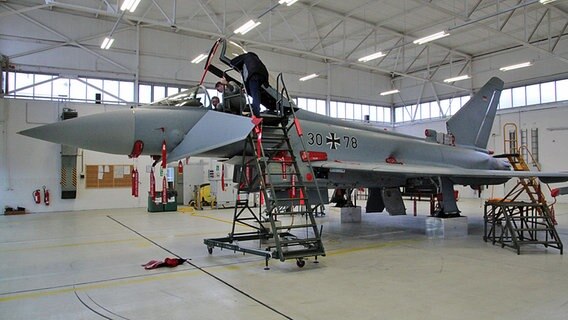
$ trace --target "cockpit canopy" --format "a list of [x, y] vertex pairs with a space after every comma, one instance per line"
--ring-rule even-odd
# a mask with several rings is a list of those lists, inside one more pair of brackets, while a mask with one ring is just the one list
[[210, 98], [205, 87], [201, 86], [196, 86], [186, 90], [182, 91], [178, 93], [152, 103], [151, 102], [151, 106], [165, 106], [188, 107], [205, 107], [210, 105]]

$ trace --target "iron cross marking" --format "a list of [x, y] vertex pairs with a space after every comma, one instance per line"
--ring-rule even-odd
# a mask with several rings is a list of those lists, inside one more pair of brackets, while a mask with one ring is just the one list
[[337, 137], [335, 133], [331, 132], [326, 137], [326, 144], [328, 144], [332, 150], [336, 150], [339, 145], [340, 147], [340, 141], [339, 137]]

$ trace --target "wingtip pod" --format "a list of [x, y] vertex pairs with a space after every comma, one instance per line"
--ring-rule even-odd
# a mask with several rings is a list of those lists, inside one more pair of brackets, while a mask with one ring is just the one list
[[504, 82], [499, 78], [493, 77], [453, 116], [448, 120], [446, 124], [448, 132], [454, 136], [456, 144], [473, 146], [479, 148], [486, 149], [492, 127]]

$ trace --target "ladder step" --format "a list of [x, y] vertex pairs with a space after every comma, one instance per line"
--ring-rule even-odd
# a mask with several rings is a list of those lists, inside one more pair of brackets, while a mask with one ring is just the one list
[[310, 224], [303, 224], [301, 225], [296, 225], [280, 226], [275, 228], [278, 230], [296, 229], [305, 228], [316, 228], [317, 226], [318, 225]]
[[517, 232], [530, 231], [548, 232], [550, 232], [554, 230], [555, 229], [549, 228], [516, 228], [512, 229]]
[[292, 164], [294, 163], [297, 162], [292, 159], [293, 160], [279, 160], [271, 159], [267, 159], [266, 162], [269, 163], [275, 163]]
[[308, 198], [306, 197], [287, 198], [282, 198], [278, 197], [280, 198], [274, 198], [271, 200], [280, 201], [293, 201], [308, 200]]
[[559, 245], [563, 244], [559, 241], [547, 241], [529, 240], [517, 240], [517, 242], [519, 245], [530, 244], [545, 244], [549, 245], [550, 244], [555, 244]]
[[316, 244], [320, 242], [320, 239], [316, 238], [306, 238], [304, 239], [283, 239], [279, 241], [281, 245], [303, 245]]
[[283, 142], [287, 140], [288, 138], [288, 136], [284, 134], [280, 135], [273, 135], [267, 136], [263, 135], [261, 138], [261, 141], [281, 141]]
[[294, 187], [299, 190], [301, 188], [305, 187], [305, 185], [299, 184], [295, 184], [294, 186], [290, 184], [266, 184], [267, 187], [272, 187], [276, 189], [285, 189], [287, 190], [292, 188], [293, 187]]
[[302, 215], [311, 213], [308, 211], [301, 211], [287, 212], [283, 211], [281, 212], [274, 212], [270, 213], [270, 215], [277, 216], [282, 216], [286, 215], [290, 216], [295, 215]]
[[[283, 173], [281, 172], [266, 172], [262, 174], [265, 176], [272, 176], [283, 175]], [[292, 173], [286, 173], [286, 175], [290, 176], [292, 175], [297, 176], [301, 176], [301, 173], [296, 173], [290, 172]]]
[[266, 147], [264, 148], [263, 148], [265, 152], [268, 151], [273, 151], [277, 152], [281, 151], [285, 151], [289, 152], [291, 150], [288, 148], [282, 147], [282, 148]]
[[235, 219], [235, 221], [245, 221], [254, 220], [258, 220], [254, 217], [246, 217], [242, 218], [238, 217], [240, 218]]
[[308, 257], [313, 256], [324, 256], [325, 254], [323, 248], [312, 248], [314, 249], [293, 250], [285, 252], [282, 253], [284, 259], [292, 259]]

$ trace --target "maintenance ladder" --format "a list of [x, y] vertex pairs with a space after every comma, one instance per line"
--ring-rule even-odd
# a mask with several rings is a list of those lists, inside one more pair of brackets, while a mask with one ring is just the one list
[[[285, 91], [284, 85], [278, 103], [279, 107], [275, 115], [262, 115], [263, 122], [252, 130], [245, 142], [240, 169], [237, 176], [238, 190], [231, 231], [227, 237], [204, 240], [210, 254], [217, 247], [263, 256], [265, 260], [265, 269], [268, 269], [268, 259], [273, 258], [283, 261], [294, 258], [299, 267], [305, 266], [305, 257], [312, 257], [325, 256], [325, 252], [321, 238], [321, 232], [314, 217], [318, 207], [323, 205], [319, 194], [320, 203], [314, 206], [310, 202], [302, 171], [298, 163], [297, 155], [290, 140], [290, 132], [295, 129], [301, 141], [302, 132], [292, 107], [284, 108], [282, 102]], [[315, 180], [305, 147], [302, 141], [300, 154], [308, 163], [306, 175]], [[260, 192], [261, 204], [256, 213], [249, 202], [256, 192]], [[258, 249], [243, 246], [239, 243], [255, 240], [259, 242]], [[262, 201], [266, 206], [262, 211]]]
[[[534, 244], [541, 244], [547, 247], [559, 249], [561, 254], [563, 253], [563, 245], [555, 227], [556, 223], [553, 203], [548, 205], [540, 181], [535, 177], [519, 177], [516, 185], [501, 199], [492, 199], [485, 202], [484, 219], [484, 241], [492, 241], [493, 244], [500, 243], [502, 247], [507, 246], [514, 248], [519, 255], [521, 245]], [[516, 133], [516, 125], [507, 123], [504, 127], [505, 147], [506, 154], [495, 157], [507, 158], [515, 171], [531, 171], [520, 151], [526, 146], [517, 147]], [[528, 198], [527, 202], [520, 199], [524, 194]], [[512, 127], [514, 129], [506, 132], [508, 127]], [[532, 156], [527, 149], [527, 154]], [[538, 164], [536, 168], [540, 171]]]

